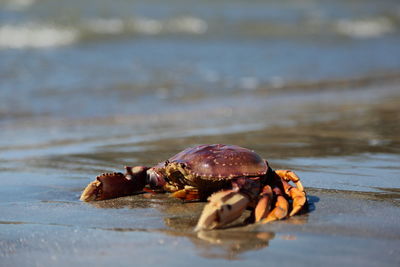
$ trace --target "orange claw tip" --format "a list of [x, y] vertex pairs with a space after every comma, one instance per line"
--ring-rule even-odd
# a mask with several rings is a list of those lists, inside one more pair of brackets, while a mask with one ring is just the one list
[[100, 191], [101, 182], [96, 180], [88, 184], [89, 185], [85, 188], [80, 197], [80, 200], [86, 202], [92, 201], [96, 200], [99, 189]]

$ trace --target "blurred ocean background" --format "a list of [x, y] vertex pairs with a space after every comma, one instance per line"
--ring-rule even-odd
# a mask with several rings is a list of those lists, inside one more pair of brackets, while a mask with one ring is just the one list
[[[282, 256], [283, 252], [298, 255], [300, 265], [352, 263], [365, 266], [375, 266], [382, 262], [389, 266], [399, 265], [400, 133], [400, 2], [396, 0], [285, 0], [281, 1], [205, 0], [136, 1], [132, 0], [0, 0], [0, 266], [19, 266], [29, 263], [35, 266], [86, 264], [106, 265], [113, 262], [153, 265], [160, 261], [180, 266], [187, 260], [205, 264], [216, 263], [220, 265], [265, 264], [266, 257], [270, 262], [294, 265], [294, 259]], [[309, 192], [313, 208], [304, 225], [293, 228], [286, 223], [262, 227], [262, 231], [247, 228], [233, 235], [216, 232], [206, 237], [195, 237], [191, 230], [201, 209], [194, 214], [182, 204], [161, 196], [149, 200], [138, 196], [95, 205], [78, 202], [81, 190], [100, 172], [122, 169], [123, 165], [151, 165], [164, 160], [186, 147], [203, 143], [232, 143], [253, 149], [268, 159], [273, 167], [293, 169], [298, 173]]]
[[186, 0], [158, 1], [153, 0], [145, 1], [118, 0], [114, 1], [91, 0], [67, 1], [32, 0], [2, 0], [0, 4], [0, 47], [1, 103], [0, 112], [2, 121], [13, 121], [21, 119], [47, 119], [106, 117], [125, 114], [158, 113], [174, 110], [187, 110], [186, 105], [213, 102], [225, 103], [234, 94], [253, 95], [258, 92], [271, 90], [284, 91], [287, 86], [297, 88], [320, 82], [326, 87], [333, 80], [368, 79], [398, 73], [400, 68], [400, 6], [397, 0], [330, 1], [303, 0], [299, 1], [195, 1]]

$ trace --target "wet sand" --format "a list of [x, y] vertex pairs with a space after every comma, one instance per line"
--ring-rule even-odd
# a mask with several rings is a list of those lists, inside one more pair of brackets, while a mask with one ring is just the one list
[[[232, 113], [219, 113], [235, 103], [236, 98], [225, 100], [226, 107], [210, 105], [209, 113], [219, 114], [212, 122], [222, 121], [219, 126], [197, 127], [210, 121], [202, 120], [195, 107], [184, 118], [198, 119], [198, 124], [183, 129], [171, 127], [181, 124], [179, 116], [161, 116], [151, 120], [124, 117], [88, 124], [85, 129], [120, 128], [119, 135], [107, 135], [107, 132], [94, 131], [84, 139], [55, 136], [51, 142], [2, 147], [1, 172], [0, 260], [3, 266], [31, 265], [36, 266], [54, 265], [63, 266], [93, 264], [107, 266], [116, 262], [121, 265], [135, 264], [153, 266], [162, 263], [169, 265], [186, 266], [189, 261], [198, 266], [208, 264], [226, 266], [263, 266], [267, 264], [295, 265], [397, 266], [400, 262], [400, 204], [398, 112], [399, 92], [396, 84], [387, 84], [379, 88], [374, 87], [364, 88], [362, 97], [358, 89], [339, 92], [333, 89], [298, 98], [296, 108], [280, 107], [284, 103], [291, 103], [291, 94], [257, 99], [272, 105], [243, 105], [231, 109]], [[161, 161], [185, 147], [199, 143], [232, 143], [255, 149], [261, 155], [268, 158], [272, 167], [292, 169], [300, 175], [308, 193], [310, 211], [286, 220], [264, 225], [243, 225], [240, 220], [226, 229], [195, 234], [193, 230], [204, 203], [182, 203], [163, 194], [151, 196], [145, 194], [92, 203], [83, 203], [78, 200], [81, 189], [101, 171], [121, 170], [123, 165], [150, 164]], [[157, 138], [128, 132], [127, 122], [145, 125], [149, 128], [165, 130]], [[70, 121], [69, 124], [52, 124], [54, 132], [71, 127], [79, 127], [81, 121]], [[30, 129], [30, 133], [41, 134], [46, 127], [44, 123], [37, 127], [18, 124], [19, 129]], [[246, 117], [235, 116], [236, 111], [241, 114], [247, 106]], [[330, 95], [335, 95], [336, 102], [329, 103]], [[250, 124], [256, 120], [267, 124]], [[229, 124], [234, 116], [237, 122]]]
[[1, 221], [2, 239], [0, 243], [2, 264], [6, 266], [18, 266], [25, 265], [38, 266], [53, 265], [62, 266], [92, 264], [104, 266], [117, 262], [121, 265], [157, 265], [161, 263], [169, 265], [185, 266], [190, 262], [200, 266], [202, 264], [220, 264], [224, 266], [242, 266], [246, 264], [261, 266], [266, 264], [297, 265], [303, 266], [318, 265], [336, 266], [340, 264], [348, 266], [397, 266], [400, 260], [399, 253], [400, 233], [398, 224], [400, 201], [400, 191], [388, 193], [372, 193], [316, 189], [308, 188], [311, 211], [284, 221], [264, 225], [236, 226], [224, 230], [201, 232], [197, 234], [192, 231], [204, 203], [183, 203], [171, 199], [164, 195], [148, 198], [141, 195], [91, 204], [70, 202], [36, 203], [25, 204], [23, 208], [7, 211], [8, 217], [26, 217], [26, 210], [34, 211], [38, 219], [30, 218], [31, 222], [11, 221]]

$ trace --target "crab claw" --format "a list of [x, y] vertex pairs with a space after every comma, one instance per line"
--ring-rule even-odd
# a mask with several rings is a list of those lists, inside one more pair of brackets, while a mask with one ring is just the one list
[[92, 182], [86, 187], [81, 195], [80, 200], [83, 201], [87, 201], [102, 200], [124, 196], [130, 195], [137, 191], [142, 190], [145, 185], [146, 176], [146, 172], [148, 168], [140, 166], [138, 167], [125, 167], [127, 173], [125, 174], [119, 172], [109, 173], [105, 173], [101, 175], [96, 177], [96, 180]]
[[96, 200], [97, 197], [101, 188], [101, 182], [97, 180], [95, 180], [87, 185], [87, 186], [82, 193], [79, 200], [87, 202]]
[[195, 228], [195, 231], [208, 230], [218, 228], [227, 224], [231, 222], [240, 217], [243, 212], [249, 203], [249, 199], [245, 195], [238, 192], [234, 190], [226, 190], [215, 193], [208, 198], [209, 202], [204, 208], [197, 225]]

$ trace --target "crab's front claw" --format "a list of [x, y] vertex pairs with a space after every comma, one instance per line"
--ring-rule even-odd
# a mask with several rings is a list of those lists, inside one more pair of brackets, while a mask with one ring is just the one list
[[89, 201], [102, 200], [125, 196], [130, 195], [137, 191], [142, 190], [145, 185], [146, 177], [146, 172], [148, 168], [140, 166], [138, 167], [125, 167], [127, 173], [125, 174], [119, 172], [109, 173], [105, 173], [101, 175], [96, 177], [96, 180], [92, 182], [86, 187], [81, 195], [80, 200], [83, 201]]
[[208, 198], [209, 202], [204, 208], [197, 225], [194, 231], [209, 230], [219, 228], [233, 221], [241, 216], [243, 212], [246, 208], [249, 203], [249, 199], [243, 194], [234, 190], [224, 190], [213, 194]]

